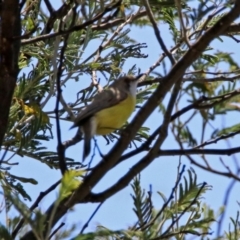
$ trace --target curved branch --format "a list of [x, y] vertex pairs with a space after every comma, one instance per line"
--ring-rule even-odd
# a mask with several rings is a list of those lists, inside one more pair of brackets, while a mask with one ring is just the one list
[[[196, 155], [225, 155], [229, 156], [233, 154], [238, 153], [240, 152], [240, 147], [235, 147], [237, 148], [225, 149], [183, 149], [163, 150], [159, 150], [158, 153], [157, 157], [166, 156], [175, 156]], [[96, 194], [92, 193], [90, 194], [84, 199], [80, 202], [100, 202], [104, 201], [118, 192], [124, 188], [129, 184], [129, 173], [125, 175], [118, 181], [118, 182], [104, 191], [100, 193]], [[222, 172], [211, 169], [209, 170], [208, 167], [202, 165], [191, 159], [191, 163], [199, 167], [212, 172], [228, 177], [231, 177], [236, 180], [240, 181], [240, 179], [238, 176], [228, 172]]]

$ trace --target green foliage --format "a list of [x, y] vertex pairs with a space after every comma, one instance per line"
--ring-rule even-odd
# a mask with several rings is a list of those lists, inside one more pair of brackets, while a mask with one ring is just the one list
[[226, 232], [226, 237], [230, 240], [239, 239], [240, 235], [239, 220], [239, 211], [237, 211], [236, 216], [236, 218], [235, 219], [231, 217], [230, 219], [231, 221], [231, 225], [229, 225], [229, 232]]
[[221, 129], [221, 130], [214, 132], [213, 136], [212, 134], [212, 138], [213, 138], [225, 135], [233, 134], [232, 136], [236, 135], [233, 133], [239, 133], [240, 129], [240, 124], [237, 124], [235, 125]]
[[80, 181], [75, 178], [83, 176], [84, 171], [68, 170], [64, 175], [61, 182], [61, 186], [60, 188], [58, 201], [61, 201], [66, 198], [70, 195], [79, 187], [80, 183]]
[[[152, 53], [148, 51], [153, 43], [155, 35], [148, 37], [150, 42], [144, 43], [141, 35], [134, 36], [134, 28], [140, 28], [143, 35], [153, 24], [142, 0], [123, 0], [111, 10], [116, 1], [107, 0], [65, 1], [59, 9], [53, 1], [33, 1], [27, 0], [21, 9], [22, 43], [19, 55], [19, 72], [10, 109], [7, 130], [3, 139], [0, 172], [1, 187], [8, 223], [0, 225], [0, 239], [13, 239], [24, 235], [24, 231], [31, 229], [38, 239], [49, 239], [54, 230], [51, 220], [46, 224], [47, 215], [42, 213], [37, 206], [30, 210], [24, 201], [32, 201], [32, 193], [25, 190], [26, 183], [38, 187], [38, 180], [34, 178], [34, 172], [27, 176], [23, 173], [12, 174], [12, 170], [20, 161], [26, 157], [40, 162], [52, 170], [59, 170], [59, 160], [62, 156], [70, 170], [63, 176], [56, 200], [55, 211], [60, 203], [65, 200], [83, 183], [86, 175], [99, 165], [95, 162], [92, 168], [92, 161], [84, 165], [79, 162], [79, 156], [60, 155], [56, 147], [52, 150], [49, 146], [60, 146], [60, 137], [56, 135], [56, 117], [60, 122], [60, 126], [73, 120], [73, 116], [90, 103], [97, 93], [108, 86], [122, 74], [133, 74], [146, 73], [147, 84], [142, 82], [137, 94], [137, 104], [135, 114], [142, 108], [159, 86], [165, 88], [161, 81], [172, 69], [168, 55], [170, 53], [176, 64], [192, 49], [192, 56], [198, 52], [194, 47], [204, 34], [232, 8], [232, 2], [216, 1], [197, 1], [153, 0], [148, 0], [155, 22], [163, 42], [156, 51], [160, 59], [151, 59]], [[148, 146], [143, 145], [155, 130], [161, 126], [163, 119], [170, 122], [165, 130], [171, 137], [173, 156], [175, 149], [186, 150], [204, 149], [204, 147], [224, 139], [228, 140], [239, 135], [240, 127], [239, 118], [234, 118], [232, 123], [225, 126], [220, 125], [218, 120], [224, 115], [239, 114], [240, 93], [239, 89], [240, 71], [237, 57], [219, 44], [238, 43], [239, 31], [228, 31], [216, 38], [189, 66], [184, 75], [179, 77], [182, 81], [176, 100], [170, 103], [174, 87], [159, 98], [166, 96], [162, 102], [155, 100], [159, 108], [154, 120], [155, 126], [149, 126], [147, 121], [141, 126], [129, 145], [130, 151], [139, 149], [146, 155], [161, 134], [159, 133]], [[168, 198], [160, 189], [158, 193], [163, 202], [161, 209], [155, 209], [151, 189], [147, 192], [141, 188], [140, 176], [133, 179], [132, 186], [133, 211], [136, 216], [136, 223], [127, 229], [111, 230], [99, 225], [95, 231], [81, 234], [74, 240], [93, 239], [185, 239], [196, 236], [200, 239], [210, 239], [213, 223], [218, 219], [203, 197], [212, 187], [198, 182], [196, 173], [191, 169], [186, 174], [180, 172], [172, 193]], [[239, 239], [239, 211], [236, 218], [231, 218], [230, 228], [218, 238], [227, 239]], [[70, 238], [78, 226], [72, 225], [55, 232], [52, 237], [56, 239]], [[107, 144], [117, 142], [129, 122], [126, 122], [124, 126], [108, 136], [104, 136]], [[20, 216], [12, 218], [8, 216], [10, 210], [15, 210]], [[68, 141], [63, 130], [59, 128], [62, 141]], [[239, 170], [226, 169], [226, 176]], [[58, 94], [61, 94], [59, 108], [56, 107]], [[202, 168], [212, 171], [207, 162]], [[206, 161], [204, 153], [196, 158]], [[196, 134], [196, 126], [201, 132], [201, 137]], [[166, 115], [173, 104], [170, 116]], [[164, 53], [164, 45], [169, 51]], [[22, 226], [15, 230], [22, 221]], [[57, 91], [59, 83], [61, 91]], [[69, 101], [66, 96], [73, 97]], [[159, 153], [155, 157], [162, 157]]]
[[12, 240], [13, 239], [5, 226], [1, 225], [0, 226], [0, 235], [2, 239], [7, 240]]
[[86, 233], [88, 234], [82, 234], [71, 240], [96, 239], [127, 239], [125, 240], [136, 239], [140, 240], [147, 239], [184, 239], [188, 235], [205, 237], [204, 236], [211, 235], [211, 226], [215, 221], [214, 213], [212, 209], [202, 203], [202, 198], [207, 191], [211, 190], [210, 186], [204, 183], [198, 183], [196, 173], [192, 170], [187, 171], [187, 176], [183, 176], [183, 172], [179, 173], [179, 177], [184, 183], [176, 183], [174, 190], [169, 198], [163, 195], [165, 194], [158, 192], [163, 201], [162, 209], [155, 209], [152, 200], [152, 195], [153, 193], [151, 189], [147, 192], [141, 188], [140, 176], [136, 177], [131, 184], [133, 193], [132, 196], [134, 208], [133, 209], [137, 219], [136, 223], [134, 224], [126, 230], [121, 230], [113, 231], [101, 226], [98, 227], [96, 232]]

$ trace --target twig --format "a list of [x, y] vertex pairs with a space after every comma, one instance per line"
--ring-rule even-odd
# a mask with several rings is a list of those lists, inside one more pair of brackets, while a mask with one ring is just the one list
[[147, 14], [152, 24], [154, 29], [155, 35], [163, 51], [168, 57], [172, 65], [176, 64], [175, 63], [175, 60], [172, 55], [168, 50], [164, 43], [162, 38], [161, 37], [160, 32], [157, 26], [157, 24], [155, 20], [149, 4], [148, 0], [142, 0], [142, 1], [146, 8]]
[[240, 69], [230, 72], [218, 72], [220, 71], [216, 72], [213, 72], [201, 70], [191, 71], [192, 72], [187, 72], [183, 75], [188, 75], [193, 74], [191, 75], [197, 74], [201, 74], [208, 75], [206, 74], [213, 75], [218, 75], [220, 74], [225, 75], [229, 75], [235, 73], [239, 73], [240, 71]]
[[48, 10], [51, 15], [53, 14], [54, 10], [49, 0], [44, 0], [44, 4], [45, 3]]
[[57, 232], [60, 228], [62, 228], [65, 224], [63, 221], [52, 233], [49, 237], [48, 239], [50, 240]]
[[92, 24], [96, 21], [102, 18], [107, 12], [111, 11], [115, 8], [119, 6], [121, 4], [122, 0], [120, 0], [111, 6], [112, 7], [107, 6], [103, 11], [96, 15], [93, 19], [89, 20], [84, 23], [80, 25], [77, 25], [67, 30], [63, 31], [59, 31], [55, 33], [47, 34], [36, 37], [28, 40], [22, 41], [22, 45], [24, 45], [36, 42], [43, 40], [49, 39], [53, 38], [57, 36], [69, 34], [75, 31], [79, 31]]
[[103, 202], [101, 202], [94, 211], [88, 220], [83, 226], [80, 232], [80, 235], [83, 234], [84, 231], [88, 226], [93, 217], [94, 217], [100, 208], [102, 206]]
[[64, 174], [67, 169], [67, 166], [65, 160], [65, 148], [63, 144], [62, 145], [61, 134], [61, 130], [59, 116], [59, 104], [61, 97], [62, 93], [61, 86], [61, 78], [62, 70], [64, 55], [65, 50], [67, 46], [67, 43], [68, 35], [67, 35], [64, 41], [64, 42], [63, 46], [61, 50], [59, 64], [57, 74], [56, 84], [57, 86], [57, 94], [55, 110], [56, 122], [56, 128], [58, 145], [57, 148], [59, 159], [59, 167], [61, 171], [62, 175]]
[[141, 230], [144, 230], [150, 226], [154, 224], [155, 220], [156, 221], [166, 208], [170, 202], [174, 197], [174, 194], [182, 178], [183, 174], [185, 171], [185, 165], [183, 165], [181, 170], [178, 175], [177, 181], [175, 183], [174, 187], [173, 187], [170, 195], [169, 196], [169, 197], [165, 203], [164, 201], [164, 203], [160, 210], [152, 220], [146, 225], [142, 227], [141, 226]]
[[99, 46], [97, 50], [95, 51], [80, 64], [83, 64], [89, 61], [93, 56], [97, 54], [97, 58], [94, 60], [96, 61], [98, 60], [100, 56], [100, 52], [110, 44], [114, 39], [121, 31], [124, 27], [125, 26], [133, 21], [134, 17], [138, 14], [138, 10], [137, 12], [128, 16], [127, 20], [126, 20], [119, 26], [117, 28], [109, 39], [103, 44], [103, 43]]
[[62, 105], [64, 109], [68, 114], [71, 120], [73, 121], [75, 118], [75, 116], [72, 111], [68, 104], [66, 103], [64, 99], [62, 93], [60, 96], [60, 100], [59, 98], [61, 105], [62, 103]]
[[[220, 220], [218, 221], [217, 232], [217, 236], [220, 236], [222, 227], [222, 224], [225, 217], [226, 211], [226, 209], [228, 205], [228, 201], [230, 197], [230, 195], [235, 183], [236, 183], [236, 181], [234, 178], [229, 185], [225, 193], [224, 201], [223, 202], [224, 210], [221, 216], [220, 215]], [[236, 175], [239, 175], [240, 171], [237, 160], [234, 155], [233, 157], [235, 161], [236, 169], [237, 167]], [[225, 165], [224, 166], [226, 165], [224, 164], [222, 159], [220, 157], [221, 162]], [[230, 173], [232, 171], [226, 166], [227, 170], [228, 168]]]
[[[159, 150], [158, 155], [157, 157], [166, 156], [185, 156], [189, 157], [189, 155], [204, 155], [202, 154], [209, 155], [226, 155], [228, 156], [232, 154], [239, 153], [240, 151], [240, 147], [236, 147], [238, 148], [216, 149], [181, 149], [177, 150], [173, 149], [174, 150]], [[80, 202], [100, 202], [105, 200], [110, 197], [123, 188], [125, 187], [120, 185], [125, 183], [126, 182], [120, 179], [115, 185], [105, 191], [101, 193], [95, 194], [92, 193]], [[221, 172], [211, 168], [202, 165], [198, 163], [191, 158], [190, 161], [193, 164], [203, 169], [217, 174], [220, 175], [228, 177], [233, 178], [238, 181], [240, 181], [240, 177], [234, 174], [227, 172]], [[120, 187], [122, 188], [117, 188], [117, 187], [118, 182]]]
[[92, 73], [92, 81], [93, 87], [94, 85], [97, 89], [98, 93], [102, 92], [103, 91], [103, 87], [101, 86], [97, 80], [97, 75], [95, 70], [93, 70]]
[[209, 140], [204, 142], [201, 144], [193, 148], [197, 149], [195, 148], [201, 148], [208, 145], [215, 143], [216, 143], [221, 140], [227, 139], [236, 135], [240, 133], [240, 129], [239, 131], [233, 132], [225, 135], [221, 135], [221, 136], [214, 139]]
[[[219, 77], [209, 78], [185, 78], [184, 77], [183, 82], [194, 82], [199, 83], [197, 82], [201, 83], [208, 82], [225, 81], [234, 82], [234, 80], [239, 80], [240, 78], [240, 74], [230, 77], [226, 77], [222, 75], [218, 76]], [[220, 74], [219, 72], [218, 74]]]
[[57, 64], [58, 50], [60, 43], [60, 37], [58, 37], [55, 39], [54, 46], [53, 55], [51, 61], [52, 59], [53, 69], [53, 74], [52, 78], [50, 75], [50, 87], [49, 92], [45, 99], [41, 104], [41, 108], [44, 108], [45, 106], [48, 102], [52, 96], [55, 92], [55, 84], [57, 77]]
[[177, 8], [179, 18], [180, 22], [181, 30], [182, 30], [181, 32], [183, 35], [183, 39], [184, 39], [186, 43], [189, 48], [191, 47], [191, 45], [188, 38], [187, 33], [187, 28], [186, 30], [183, 18], [182, 10], [181, 5], [181, 1], [177, 0], [175, 0], [175, 4]]
[[22, 0], [19, 4], [20, 11], [21, 9], [22, 11], [22, 9], [26, 2], [26, 0]]
[[9, 146], [8, 145], [5, 149], [5, 150], [0, 160], [0, 168], [2, 163], [3, 163], [4, 159], [5, 158], [7, 153], [8, 153]]
[[[59, 64], [57, 74], [57, 79], [56, 83], [57, 87], [57, 95], [55, 111], [56, 120], [56, 124], [57, 138], [58, 144], [57, 148], [59, 159], [59, 167], [61, 171], [61, 172], [63, 176], [66, 170], [67, 172], [67, 166], [65, 160], [65, 147], [62, 142], [61, 139], [61, 132], [59, 116], [59, 102], [61, 101], [61, 97], [62, 98], [63, 106], [65, 105], [66, 105], [62, 97], [61, 83], [62, 67], [63, 66], [64, 54], [67, 47], [67, 43], [69, 35], [66, 35], [64, 41], [63, 46], [61, 50]], [[76, 14], [73, 14], [73, 17], [71, 25], [73, 24], [75, 20]], [[61, 24], [60, 22], [59, 29], [61, 29]], [[65, 106], [65, 109], [69, 109], [67, 108], [69, 107]], [[70, 115], [73, 119], [73, 115], [74, 114]]]
[[182, 230], [178, 231], [172, 232], [163, 236], [161, 236], [154, 238], [148, 239], [151, 240], [155, 240], [170, 239], [175, 236], [180, 236], [182, 234], [190, 234], [196, 236], [202, 236], [212, 234], [212, 232], [201, 232], [186, 230]]
[[[190, 110], [195, 109], [199, 109], [208, 108], [225, 100], [227, 100], [236, 95], [240, 94], [238, 89], [229, 93], [218, 96], [212, 97], [208, 97], [202, 96], [197, 100], [193, 103], [185, 107], [177, 112], [171, 116], [171, 120], [169, 121], [174, 121], [174, 120]], [[155, 130], [147, 140], [145, 143], [144, 143], [138, 148], [124, 155], [120, 158], [116, 164], [118, 164], [127, 159], [143, 151], [149, 150], [149, 146], [159, 133], [161, 126]], [[214, 103], [206, 104], [202, 104], [201, 106], [201, 103], [208, 100], [208, 101], [217, 99], [218, 97], [220, 100]], [[185, 151], [191, 151], [194, 149], [190, 149], [186, 150], [173, 150], [174, 152], [177, 151], [183, 151], [183, 156], [185, 153]], [[210, 151], [209, 153], [205, 153], [207, 154], [211, 154]], [[232, 154], [234, 153], [230, 153], [228, 154]], [[234, 133], [231, 134], [235, 135]], [[215, 151], [216, 150], [212, 151], [215, 152]]]
[[74, 0], [69, 0], [68, 2], [64, 2], [57, 10], [55, 10], [50, 6], [48, 6], [48, 9], [50, 13], [50, 15], [47, 22], [42, 30], [40, 35], [46, 34], [51, 32], [53, 29], [54, 24], [57, 19], [61, 19], [62, 20], [67, 13], [71, 8], [73, 1]]
[[83, 138], [82, 134], [83, 135], [80, 128], [78, 128], [78, 130], [75, 136], [71, 139], [64, 142], [63, 143], [65, 150], [69, 147], [74, 145], [79, 142], [83, 139]]
[[208, 15], [207, 19], [206, 20], [201, 28], [202, 29], [198, 32], [198, 36], [201, 36], [203, 31], [205, 31], [209, 28], [207, 26], [208, 24], [213, 18], [216, 14], [221, 12], [221, 11], [225, 9], [225, 7], [222, 7], [221, 9], [217, 11], [217, 9], [214, 9], [213, 13]]
[[32, 28], [34, 29], [32, 29], [28, 32], [23, 35], [17, 37], [13, 37], [16, 39], [14, 40], [19, 39], [26, 39], [30, 37], [38, 28], [38, 25], [36, 25]]
[[[181, 155], [179, 158], [179, 162], [177, 168], [177, 176], [176, 183], [179, 181], [180, 182], [179, 178], [182, 178], [183, 173], [182, 172], [181, 170], [180, 172], [180, 168], [182, 163], [181, 162]], [[174, 192], [175, 194], [175, 198], [176, 208], [178, 208], [178, 201], [177, 197], [178, 193], [178, 188], [176, 187]], [[179, 229], [179, 222], [176, 222], [177, 229]], [[176, 212], [176, 218], [177, 216], [177, 210]], [[184, 164], [183, 166], [185, 166]]]
[[195, 202], [200, 194], [201, 194], [201, 192], [207, 184], [207, 183], [204, 182], [200, 188], [198, 192], [195, 197], [191, 202], [181, 213], [178, 217], [174, 219], [167, 229], [166, 229], [164, 233], [162, 233], [159, 239], [164, 238], [165, 238], [169, 231], [174, 225], [175, 223], [179, 221], [179, 220], [187, 211]]
[[[214, 82], [220, 81], [225, 82], [223, 81], [229, 82], [233, 82], [240, 79], [240, 74], [230, 77], [228, 77], [221, 75], [217, 77], [211, 78], [183, 78], [182, 82], [195, 82], [197, 83]], [[138, 87], [155, 84], [156, 83], [160, 83], [164, 81], [165, 77], [161, 77], [163, 78], [156, 78], [152, 80], [147, 80], [139, 83], [138, 86]], [[159, 65], [160, 62], [164, 59], [165, 55], [162, 55], [157, 61], [154, 65], [151, 66], [147, 72], [151, 73], [150, 72]], [[218, 75], [221, 73], [217, 73], [214, 75]], [[231, 74], [229, 73], [224, 73], [227, 74]], [[221, 74], [223, 74], [222, 72]]]
[[220, 237], [221, 232], [222, 228], [222, 224], [224, 219], [225, 219], [226, 209], [228, 205], [228, 199], [229, 201], [231, 191], [234, 186], [234, 185], [236, 182], [236, 181], [234, 178], [229, 185], [225, 193], [225, 197], [223, 202], [223, 206], [224, 208], [222, 213], [220, 217], [220, 220], [218, 221], [217, 230], [217, 236]]
[[223, 176], [234, 179], [238, 181], [240, 181], [240, 177], [236, 174], [232, 174], [234, 173], [228, 171], [226, 172], [222, 172], [215, 169], [214, 169], [208, 165], [209, 166], [205, 166], [196, 162], [191, 156], [187, 155], [186, 156], [190, 161], [190, 163], [194, 165], [199, 167], [200, 168], [212, 173], [216, 173], [215, 174]]
[[[145, 73], [145, 75], [149, 75], [154, 69], [160, 65], [160, 61], [161, 63], [166, 56], [166, 55], [164, 52], [159, 58]], [[138, 87], [148, 85], [148, 84], [151, 85], [155, 83], [159, 83], [164, 80], [164, 76], [163, 78], [156, 78], [152, 80], [148, 81], [146, 81], [146, 80], [139, 83], [138, 82]], [[174, 53], [172, 52], [176, 51], [176, 49], [180, 47], [181, 44], [179, 42], [178, 44], [170, 49], [170, 53]]]
[[[40, 192], [39, 196], [38, 197], [35, 201], [30, 208], [30, 211], [32, 211], [37, 207], [40, 202], [46, 195], [52, 191], [58, 186], [61, 181], [60, 180], [58, 181], [51, 186], [46, 190], [44, 192]], [[18, 232], [21, 228], [24, 223], [24, 218], [22, 218], [17, 225], [12, 233], [12, 237], [15, 238]]]

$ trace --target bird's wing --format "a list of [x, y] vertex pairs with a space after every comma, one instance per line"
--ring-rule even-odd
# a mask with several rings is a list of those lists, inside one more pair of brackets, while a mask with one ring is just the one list
[[128, 94], [126, 92], [117, 90], [113, 88], [109, 88], [100, 93], [96, 95], [91, 103], [84, 109], [79, 113], [74, 122], [74, 124], [71, 128], [82, 125], [83, 121], [87, 119], [103, 109], [111, 107], [126, 99]]

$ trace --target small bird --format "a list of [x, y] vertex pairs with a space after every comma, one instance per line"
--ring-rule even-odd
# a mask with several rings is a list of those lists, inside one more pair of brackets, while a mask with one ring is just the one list
[[125, 76], [121, 77], [113, 83], [106, 89], [96, 95], [91, 103], [79, 113], [75, 120], [73, 126], [70, 128], [79, 127], [84, 135], [84, 141], [83, 160], [89, 155], [91, 148], [91, 138], [95, 135], [106, 135], [111, 133], [117, 129], [121, 128], [122, 126], [127, 120], [135, 108], [136, 100], [136, 93], [138, 80], [144, 75], [142, 73], [136, 77], [132, 76]]

